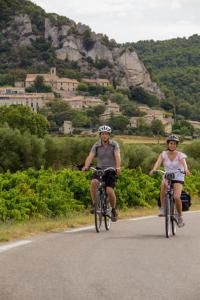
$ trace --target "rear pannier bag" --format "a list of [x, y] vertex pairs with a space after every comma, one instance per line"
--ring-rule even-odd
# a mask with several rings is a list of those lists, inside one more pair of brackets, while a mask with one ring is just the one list
[[182, 207], [182, 211], [188, 211], [191, 205], [191, 198], [189, 194], [184, 191], [182, 191], [181, 195]]
[[[182, 207], [182, 211], [188, 211], [191, 205], [191, 198], [189, 194], [184, 191], [182, 191], [181, 195]], [[161, 207], [160, 197], [160, 195], [158, 199], [157, 203], [158, 201], [158, 206]]]

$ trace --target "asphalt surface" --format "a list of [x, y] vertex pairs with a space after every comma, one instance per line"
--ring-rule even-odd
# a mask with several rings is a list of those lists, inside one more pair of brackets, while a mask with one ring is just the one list
[[[153, 217], [145, 219], [129, 220], [123, 220], [112, 224], [111, 230], [107, 232], [103, 229], [101, 233], [96, 233], [94, 228], [75, 232], [68, 232], [40, 235], [21, 245], [17, 246], [11, 243], [7, 244], [0, 244], [0, 300], [102, 300], [107, 299], [114, 300], [163, 300], [200, 300], [200, 213], [191, 213], [184, 216], [186, 224], [184, 228], [177, 230], [176, 236], [166, 239], [164, 232], [164, 218]], [[8, 244], [11, 248], [7, 248]]]

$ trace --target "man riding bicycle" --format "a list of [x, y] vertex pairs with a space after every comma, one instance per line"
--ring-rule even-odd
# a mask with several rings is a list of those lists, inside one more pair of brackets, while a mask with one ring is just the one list
[[[97, 167], [100, 168], [105, 169], [109, 167], [112, 167], [116, 169], [116, 172], [110, 170], [105, 176], [106, 192], [112, 208], [111, 220], [114, 222], [117, 221], [116, 202], [116, 196], [114, 191], [116, 176], [120, 174], [120, 169], [121, 161], [119, 145], [116, 141], [110, 139], [111, 129], [108, 125], [104, 125], [99, 127], [98, 132], [99, 132], [100, 140], [93, 145], [84, 165], [83, 170], [87, 170], [95, 157], [97, 157]], [[91, 212], [94, 213], [94, 204], [97, 190], [99, 182], [98, 177], [96, 173], [92, 174], [91, 186], [90, 191], [93, 204], [93, 208], [92, 208]]]
[[[176, 209], [178, 213], [178, 226], [180, 227], [184, 226], [182, 214], [182, 203], [180, 199], [185, 175], [189, 175], [190, 173], [187, 166], [186, 160], [185, 160], [187, 156], [183, 153], [176, 150], [177, 146], [179, 143], [179, 138], [175, 135], [171, 134], [167, 139], [167, 151], [163, 151], [159, 156], [153, 168], [150, 172], [150, 175], [159, 168], [162, 163], [166, 172], [174, 172], [175, 176], [173, 180], [173, 184], [174, 198]], [[167, 189], [167, 184], [164, 178], [161, 184], [161, 191], [160, 195], [161, 205], [159, 216], [164, 216], [165, 193]]]

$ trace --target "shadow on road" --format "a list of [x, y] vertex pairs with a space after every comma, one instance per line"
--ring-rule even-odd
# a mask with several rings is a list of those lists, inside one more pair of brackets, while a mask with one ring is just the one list
[[146, 234], [136, 234], [138, 235], [133, 236], [135, 235], [129, 236], [120, 236], [112, 237], [108, 237], [108, 239], [129, 239], [133, 240], [131, 239], [140, 240], [145, 240], [149, 239], [151, 240], [158, 239], [162, 239], [166, 237], [163, 235]]

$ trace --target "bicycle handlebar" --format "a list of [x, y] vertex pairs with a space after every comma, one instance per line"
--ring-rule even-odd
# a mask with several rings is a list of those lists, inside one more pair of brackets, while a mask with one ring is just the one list
[[179, 173], [186, 174], [186, 172], [181, 170], [181, 169], [176, 170], [178, 171], [171, 171], [173, 172], [167, 171], [166, 171], [158, 169], [159, 170], [155, 170], [154, 169], [153, 174], [159, 173], [168, 174], [174, 174]]
[[101, 171], [105, 172], [109, 170], [115, 171], [116, 173], [116, 169], [112, 167], [109, 167], [105, 169], [100, 169], [102, 168], [98, 169], [100, 168], [90, 167], [88, 168], [91, 169], [95, 171]]
[[160, 170], [155, 170], [152, 172], [153, 174], [160, 173], [164, 174], [164, 177], [171, 180], [175, 178], [175, 174], [178, 173], [186, 174], [186, 172], [181, 170], [182, 169], [177, 169], [179, 170], [171, 172], [169, 171], [165, 171], [158, 169]]

